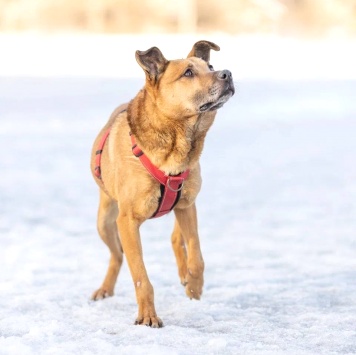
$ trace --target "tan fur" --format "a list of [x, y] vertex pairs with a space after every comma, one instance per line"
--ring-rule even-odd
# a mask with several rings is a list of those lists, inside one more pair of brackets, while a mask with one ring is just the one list
[[[181, 197], [174, 210], [176, 220], [172, 237], [172, 244], [177, 262], [179, 276], [189, 298], [199, 299], [202, 293], [204, 264], [200, 249], [198, 233], [195, 200], [201, 186], [199, 159], [207, 132], [214, 120], [217, 109], [203, 110], [204, 104], [225, 103], [234, 93], [231, 75], [228, 71], [213, 72], [208, 68], [210, 49], [219, 50], [219, 46], [207, 41], [199, 41], [194, 46], [186, 59], [168, 61], [163, 56], [159, 49], [154, 47], [144, 52], [136, 51], [136, 59], [146, 74], [146, 84], [133, 100], [117, 108], [94, 142], [91, 163], [92, 173], [95, 168], [95, 154], [103, 134], [111, 127], [110, 133], [103, 150], [101, 163], [102, 181], [94, 177], [100, 188], [100, 199], [97, 223], [99, 234], [110, 250], [111, 256], [107, 273], [102, 285], [91, 297], [95, 300], [113, 295], [115, 283], [122, 263], [124, 250], [135, 287], [138, 306], [138, 316], [135, 323], [159, 327], [163, 326], [155, 311], [153, 289], [147, 275], [143, 260], [139, 231], [140, 225], [156, 211], [160, 194], [159, 183], [151, 177], [139, 160], [132, 153], [129, 132], [133, 133], [139, 146], [153, 163], [167, 174], [175, 175], [190, 168], [189, 178], [185, 181]], [[187, 69], [192, 70], [193, 76], [186, 76]]]

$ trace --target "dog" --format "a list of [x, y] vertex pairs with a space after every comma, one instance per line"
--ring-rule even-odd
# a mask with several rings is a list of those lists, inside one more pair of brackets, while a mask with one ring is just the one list
[[215, 71], [210, 62], [210, 50], [220, 51], [219, 45], [203, 40], [194, 44], [186, 59], [167, 60], [156, 46], [144, 51], [136, 51], [135, 57], [145, 74], [145, 85], [131, 101], [120, 106], [114, 111], [94, 142], [91, 160], [91, 171], [100, 189], [100, 199], [97, 220], [98, 233], [110, 250], [111, 256], [107, 272], [101, 287], [93, 293], [92, 300], [99, 300], [113, 295], [115, 285], [125, 253], [134, 285], [138, 307], [138, 315], [135, 323], [158, 328], [163, 326], [163, 322], [156, 314], [154, 303], [154, 291], [147, 274], [143, 259], [139, 230], [142, 223], [149, 218], [156, 218], [173, 210], [175, 217], [175, 222], [171, 240], [177, 263], [180, 280], [189, 298], [199, 300], [202, 295], [204, 263], [199, 244], [196, 207], [195, 201], [201, 187], [201, 178], [199, 161], [206, 135], [213, 122], [217, 112], [235, 93], [231, 71], [227, 70]]

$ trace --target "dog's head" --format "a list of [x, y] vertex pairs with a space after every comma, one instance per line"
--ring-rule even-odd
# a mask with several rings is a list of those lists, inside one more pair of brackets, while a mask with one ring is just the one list
[[187, 58], [168, 61], [157, 47], [153, 47], [145, 51], [136, 51], [136, 59], [146, 74], [146, 83], [145, 88], [159, 110], [165, 115], [169, 117], [187, 117], [210, 111], [214, 111], [223, 106], [234, 93], [235, 91], [231, 73], [229, 70], [225, 70], [215, 71], [210, 62], [210, 49], [220, 51], [220, 47], [210, 41], [200, 41], [195, 43]]

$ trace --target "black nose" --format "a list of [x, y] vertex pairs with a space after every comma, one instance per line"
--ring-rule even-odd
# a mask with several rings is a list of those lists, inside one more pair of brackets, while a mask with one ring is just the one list
[[221, 70], [223, 71], [219, 71], [218, 76], [219, 79], [224, 80], [229, 80], [232, 76], [231, 72], [228, 70]]

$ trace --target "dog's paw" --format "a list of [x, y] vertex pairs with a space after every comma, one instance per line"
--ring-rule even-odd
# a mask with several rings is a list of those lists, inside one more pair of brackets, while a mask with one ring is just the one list
[[188, 272], [185, 278], [185, 285], [186, 295], [191, 299], [193, 299], [200, 300], [202, 293], [204, 281], [202, 273], [197, 275], [192, 274], [190, 270], [188, 270]]
[[95, 291], [92, 295], [91, 299], [95, 301], [103, 299], [109, 297], [113, 296], [114, 292], [112, 291], [110, 291], [104, 288], [99, 288], [99, 289]]
[[153, 328], [159, 328], [163, 327], [163, 323], [161, 319], [160, 318], [156, 316], [146, 317], [141, 317], [139, 316], [136, 320], [134, 324], [137, 325], [144, 325], [149, 326]]

